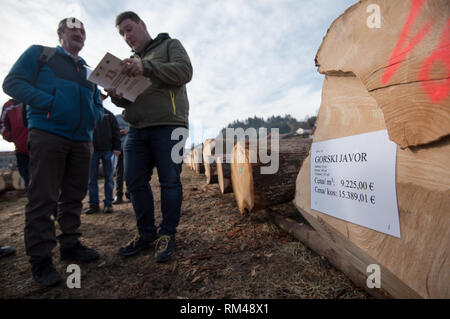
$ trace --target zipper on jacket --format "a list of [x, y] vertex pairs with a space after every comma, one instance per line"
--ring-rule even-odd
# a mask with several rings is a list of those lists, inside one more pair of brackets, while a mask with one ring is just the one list
[[175, 98], [174, 94], [172, 90], [169, 90], [171, 100], [173, 109], [173, 112], [176, 116], [176, 109]]
[[[72, 134], [72, 139], [75, 139], [75, 135], [76, 133], [80, 128], [82, 124], [83, 114], [82, 96], [81, 87], [78, 83], [79, 98], [80, 114], [80, 118], [78, 124]], [[78, 78], [80, 75], [80, 70], [78, 61], [73, 60], [74, 64], [75, 63]]]
[[[56, 97], [56, 88], [53, 88], [52, 93], [52, 95], [55, 99]], [[47, 117], [45, 118], [49, 119], [50, 114], [50, 110], [52, 111], [53, 109], [53, 104], [51, 108], [49, 111], [48, 110]]]

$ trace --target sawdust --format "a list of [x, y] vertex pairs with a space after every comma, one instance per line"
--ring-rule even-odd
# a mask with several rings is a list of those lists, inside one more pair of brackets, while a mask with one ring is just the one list
[[[17, 247], [17, 255], [0, 259], [0, 298], [201, 298], [243, 298], [297, 299], [302, 298], [370, 298], [365, 292], [354, 286], [352, 282], [320, 256], [266, 220], [263, 214], [254, 213], [244, 217], [238, 211], [232, 194], [221, 195], [217, 184], [206, 185], [204, 176], [197, 174], [185, 166], [182, 173], [183, 197], [182, 215], [177, 236], [176, 250], [172, 260], [165, 264], [157, 264], [151, 250], [134, 257], [124, 258], [117, 255], [117, 249], [134, 236], [136, 223], [131, 203], [114, 206], [114, 213], [108, 215], [101, 212], [93, 215], [82, 214], [81, 230], [83, 243], [98, 250], [102, 257], [94, 263], [81, 264], [81, 289], [68, 289], [65, 281], [56, 287], [43, 290], [37, 288], [31, 277], [31, 268], [26, 255], [23, 240], [25, 195], [21, 192], [0, 194], [0, 244]], [[157, 224], [160, 222], [160, 197], [157, 176], [154, 174], [151, 184], [154, 192]], [[59, 260], [59, 247], [54, 250], [54, 264], [64, 279], [71, 274], [66, 272], [69, 262]], [[291, 202], [274, 208], [282, 214], [298, 218], [299, 214]], [[84, 201], [84, 208], [88, 207], [88, 197]], [[103, 189], [102, 180], [99, 188]]]

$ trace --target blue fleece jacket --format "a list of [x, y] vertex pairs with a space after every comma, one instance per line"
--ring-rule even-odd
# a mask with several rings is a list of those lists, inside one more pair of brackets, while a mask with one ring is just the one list
[[71, 56], [66, 53], [62, 47], [58, 46], [56, 53], [48, 62], [43, 64], [39, 70], [39, 58], [43, 48], [37, 45], [33, 45], [24, 52], [13, 66], [3, 83], [3, 89], [5, 93], [27, 105], [28, 129], [35, 128], [76, 141], [92, 141], [94, 127], [102, 118], [104, 113], [97, 86], [86, 79], [85, 61], [81, 58], [77, 61]]

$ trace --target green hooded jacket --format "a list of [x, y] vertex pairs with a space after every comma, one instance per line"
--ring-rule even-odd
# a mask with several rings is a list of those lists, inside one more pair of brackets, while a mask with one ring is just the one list
[[141, 59], [144, 69], [144, 75], [150, 78], [152, 85], [148, 88], [136, 98], [135, 102], [131, 102], [125, 99], [112, 98], [112, 102], [118, 106], [125, 108], [124, 113], [124, 118], [132, 127], [139, 128], [143, 128], [153, 126], [170, 125], [188, 127], [189, 103], [186, 90], [186, 84], [191, 80], [193, 72], [189, 57], [179, 40], [175, 39], [171, 39], [167, 33], [160, 33], [158, 37], [152, 40], [142, 53], [133, 55], [132, 58]]

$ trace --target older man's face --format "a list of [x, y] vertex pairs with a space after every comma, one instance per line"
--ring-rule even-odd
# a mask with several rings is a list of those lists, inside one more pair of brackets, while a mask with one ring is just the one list
[[141, 22], [137, 23], [130, 19], [126, 19], [120, 23], [117, 27], [120, 34], [129, 46], [136, 52], [140, 53], [144, 49], [148, 42], [148, 37], [147, 39], [145, 25]]
[[78, 53], [83, 48], [86, 37], [85, 31], [82, 25], [79, 27], [74, 27], [70, 28], [65, 26], [63, 30], [60, 34], [60, 42], [62, 47], [71, 53], [74, 52]]

